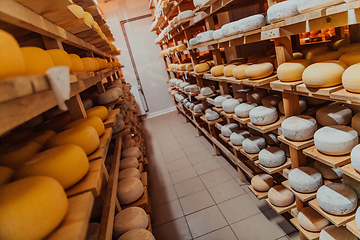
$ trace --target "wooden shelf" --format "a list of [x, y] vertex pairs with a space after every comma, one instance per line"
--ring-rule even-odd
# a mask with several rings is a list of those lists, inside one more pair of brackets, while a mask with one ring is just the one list
[[279, 91], [294, 91], [296, 90], [296, 86], [302, 84], [302, 80], [298, 81], [290, 82], [283, 82], [279, 80], [277, 80], [270, 83], [270, 87], [274, 90]]
[[277, 129], [281, 126], [281, 123], [285, 120], [285, 116], [283, 115], [281, 115], [276, 122], [273, 123], [268, 125], [256, 125], [252, 123], [251, 122], [247, 123], [248, 127], [253, 129], [259, 132], [264, 134], [265, 133], [270, 132]]
[[342, 89], [335, 92], [331, 93], [330, 94], [330, 98], [334, 99], [335, 100], [340, 100], [348, 102], [360, 103], [360, 95], [359, 93], [355, 93], [349, 92], [345, 89]]
[[236, 151], [240, 151], [243, 147], [241, 146], [237, 146], [231, 143], [231, 142], [227, 143]]
[[229, 119], [233, 119], [234, 116], [236, 116], [235, 113], [227, 113], [224, 111], [223, 110], [220, 114], [226, 118]]
[[307, 94], [309, 96], [324, 96], [329, 97], [331, 93], [343, 89], [343, 86], [341, 85], [336, 86], [332, 87], [322, 88], [307, 88], [305, 84], [301, 84], [296, 86], [296, 91]]
[[262, 79], [258, 79], [254, 80], [248, 79], [241, 80], [244, 85], [252, 86], [257, 87], [263, 86], [272, 82], [278, 80], [277, 74], [275, 74], [268, 77]]
[[104, 121], [104, 124], [105, 128], [111, 128], [116, 125], [116, 120], [120, 113], [120, 109], [118, 108], [116, 109], [115, 109], [109, 112], [108, 118]]
[[242, 147], [240, 150], [241, 155], [242, 154], [249, 159], [249, 160], [254, 161], [258, 159], [258, 153], [253, 154], [249, 153], [246, 153]]
[[223, 111], [222, 107], [212, 107], [212, 111], [213, 110], [219, 113], [220, 115]]
[[310, 157], [327, 165], [331, 167], [336, 168], [347, 164], [351, 162], [351, 159], [350, 154], [343, 155], [339, 156], [332, 156], [321, 153], [316, 149], [315, 145], [312, 146], [303, 150], [303, 152], [306, 156]]
[[351, 221], [355, 219], [356, 211], [355, 209], [353, 213], [343, 216], [338, 216], [330, 214], [322, 210], [319, 205], [317, 201], [317, 199], [314, 199], [309, 202], [309, 204], [310, 206], [324, 217], [334, 224], [336, 227], [342, 226]]
[[272, 168], [270, 168], [266, 167], [260, 164], [259, 160], [258, 160], [254, 162], [256, 166], [257, 166], [264, 171], [269, 174], [273, 174], [278, 172], [282, 172], [281, 171], [290, 167], [291, 167], [291, 159], [289, 158], [287, 158], [286, 162], [280, 166]]
[[204, 96], [204, 95], [199, 94], [196, 96], [195, 97], [196, 99], [200, 101], [205, 100], [210, 97], [213, 97], [218, 95], [215, 93], [213, 94]]
[[121, 137], [129, 133], [130, 133], [130, 126], [129, 124], [125, 126], [124, 130], [123, 130], [120, 132], [116, 134], [112, 135], [111, 139], [112, 138], [113, 139]]
[[242, 124], [246, 124], [250, 122], [250, 118], [240, 118], [235, 115], [234, 114], [232, 118], [236, 121], [237, 121]]
[[355, 220], [353, 220], [347, 223], [346, 224], [346, 228], [353, 234], [358, 238], [360, 238], [360, 230], [357, 225]]
[[341, 172], [342, 172], [346, 175], [360, 182], [360, 173], [354, 169], [353, 165], [350, 163], [346, 165], [341, 167]]
[[296, 208], [296, 204], [295, 201], [291, 204], [289, 206], [281, 207], [276, 206], [271, 203], [267, 197], [265, 200], [274, 211], [278, 213], [276, 214], [282, 214], [286, 212], [289, 212], [291, 209]]
[[264, 199], [268, 197], [268, 193], [267, 191], [265, 192], [260, 192], [255, 190], [252, 186], [253, 185], [249, 185], [248, 187], [253, 194], [260, 200]]
[[292, 189], [290, 185], [288, 180], [287, 180], [283, 182], [282, 181], [282, 185], [294, 193], [294, 195], [298, 198], [303, 202], [306, 202], [312, 199], [316, 198], [316, 192], [310, 193], [300, 193]]
[[91, 161], [97, 159], [105, 159], [107, 154], [108, 148], [111, 140], [112, 132], [112, 128], [107, 128], [106, 127], [105, 132], [100, 138], [100, 143], [98, 148], [95, 152], [88, 156], [90, 162]]
[[144, 192], [140, 199], [133, 203], [126, 205], [122, 205], [120, 206], [124, 209], [131, 207], [137, 207], [144, 208], [148, 207], [149, 203], [149, 199], [148, 194], [147, 187], [144, 186]]
[[318, 240], [320, 235], [320, 232], [312, 232], [308, 231], [301, 227], [301, 225], [300, 225], [297, 217], [295, 218], [290, 219], [290, 221], [298, 230], [300, 232], [307, 238], [305, 239], [312, 240]]
[[210, 121], [206, 120], [206, 117], [205, 116], [201, 116], [200, 119], [207, 123], [209, 125], [214, 125], [214, 124], [222, 122], [223, 120], [224, 119], [220, 118], [216, 120]]
[[278, 140], [297, 150], [301, 150], [303, 149], [314, 145], [314, 140], [313, 138], [309, 140], [301, 141], [293, 141], [286, 139], [283, 135], [279, 135], [278, 138]]
[[105, 105], [104, 106], [109, 109], [109, 108], [119, 104], [122, 104], [124, 99], [122, 98], [124, 97], [118, 97], [120, 98], [115, 101]]
[[230, 137], [226, 137], [221, 134], [219, 134], [219, 137], [224, 141], [227, 143], [231, 142], [230, 141]]

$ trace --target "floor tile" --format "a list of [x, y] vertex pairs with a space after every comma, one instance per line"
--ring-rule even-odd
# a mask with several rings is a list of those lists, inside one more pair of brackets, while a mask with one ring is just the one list
[[154, 177], [152, 173], [149, 173], [148, 179], [150, 183], [149, 186], [154, 190], [160, 189], [168, 186], [173, 185], [171, 178], [169, 174], [161, 175], [155, 175]]
[[168, 154], [163, 155], [164, 161], [168, 163], [169, 162], [171, 162], [177, 160], [181, 158], [185, 158], [186, 156], [185, 152], [182, 149]]
[[190, 166], [183, 169], [173, 172], [170, 173], [171, 179], [172, 177], [172, 181], [174, 184], [193, 178], [198, 176], [198, 175], [194, 167], [192, 166]]
[[189, 156], [190, 156], [199, 152], [206, 150], [206, 148], [203, 144], [199, 143], [194, 145], [193, 145], [183, 149], [186, 155]]
[[186, 148], [197, 144], [201, 144], [201, 143], [198, 139], [197, 137], [193, 136], [193, 138], [187, 139], [180, 141], [179, 142], [179, 143], [182, 148]]
[[216, 203], [220, 203], [233, 198], [242, 195], [247, 193], [237, 184], [237, 183], [233, 178], [232, 180], [222, 183], [212, 187], [208, 188], [208, 190], [215, 201]]
[[168, 222], [174, 220], [183, 216], [183, 212], [178, 199], [166, 203], [153, 208], [153, 213], [155, 217], [155, 220], [152, 225], [154, 227]]
[[204, 190], [199, 192], [191, 194], [179, 199], [181, 205], [184, 213], [186, 215], [203, 209], [209, 207], [213, 205], [215, 205], [215, 203], [211, 196], [208, 192], [207, 190]]
[[216, 205], [192, 214], [188, 215], [185, 217], [188, 223], [191, 232], [193, 237], [195, 238], [210, 232], [224, 227], [228, 225], [225, 219]]
[[239, 178], [239, 174], [236, 168], [235, 169], [232, 165], [228, 164], [230, 165], [224, 167], [229, 174], [234, 178]]
[[190, 194], [195, 193], [202, 190], [206, 189], [205, 186], [199, 177], [197, 177], [175, 184], [175, 189], [179, 198], [183, 197]]
[[284, 237], [281, 237], [275, 240], [288, 240], [290, 239], [286, 236], [282, 236]]
[[153, 191], [150, 192], [151, 206], [154, 207], [158, 206], [163, 204], [174, 200], [177, 199], [177, 195], [175, 189], [173, 185], [167, 187]]
[[297, 231], [296, 228], [294, 228], [292, 224], [287, 221], [283, 216], [276, 213], [273, 209], [270, 209], [264, 212], [263, 211], [264, 216], [270, 221], [277, 225], [285, 234], [289, 234], [295, 231]]
[[296, 232], [291, 233], [287, 235], [288, 239], [293, 240], [300, 240], [299, 234], [296, 230]]
[[261, 213], [256, 215], [255, 215], [235, 223], [231, 225], [232, 230], [235, 232], [236, 236], [240, 239], [262, 240], [266, 239], [267, 240], [275, 240], [283, 236], [285, 234], [272, 223]]
[[193, 165], [198, 174], [201, 175], [212, 171], [217, 169], [222, 168], [221, 164], [214, 158], [210, 159], [209, 159], [206, 161]]
[[197, 240], [237, 240], [237, 238], [232, 230], [232, 229], [228, 226], [212, 232], [208, 234], [202, 236], [198, 238], [195, 239]]
[[177, 219], [159, 226], [154, 228], [153, 229], [153, 235], [155, 236], [156, 240], [191, 240], [192, 238], [191, 234], [186, 221], [184, 217]]
[[257, 207], [256, 205], [250, 197], [246, 194], [240, 196], [221, 203], [219, 204], [218, 205], [221, 211], [229, 223], [230, 224], [234, 223], [249, 217], [257, 214], [261, 212], [260, 211]]
[[191, 162], [189, 161], [187, 157], [185, 157], [171, 162], [166, 164], [168, 169], [170, 173], [173, 172], [183, 169], [187, 167], [192, 166]]
[[201, 179], [207, 188], [214, 186], [227, 181], [233, 179], [231, 175], [223, 168], [220, 168], [213, 171], [207, 173], [200, 176]]
[[260, 200], [251, 192], [249, 192], [247, 193], [257, 206], [260, 211], [263, 212], [267, 211], [268, 210], [272, 208], [267, 203], [265, 200], [265, 199]]
[[190, 161], [193, 165], [206, 161], [210, 159], [212, 159], [215, 157], [207, 150], [203, 150], [203, 151], [196, 153], [188, 157]]
[[172, 145], [166, 148], [161, 149], [162, 152], [164, 156], [170, 154], [174, 152], [176, 152], [182, 149], [180, 145]]

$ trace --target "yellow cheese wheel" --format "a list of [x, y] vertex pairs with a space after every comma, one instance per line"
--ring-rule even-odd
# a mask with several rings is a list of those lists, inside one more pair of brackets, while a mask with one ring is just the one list
[[274, 69], [273, 64], [266, 62], [267, 63], [255, 64], [254, 64], [250, 66], [245, 69], [245, 75], [250, 79], [259, 79], [264, 78], [272, 74]]
[[316, 62], [320, 62], [332, 60], [338, 60], [340, 57], [341, 55], [342, 54], [336, 51], [330, 51], [328, 52], [322, 52], [317, 54], [313, 56], [312, 57], [310, 60], [316, 63]]
[[223, 73], [225, 77], [232, 77], [233, 75], [233, 69], [237, 66], [235, 65], [231, 64], [226, 66], [223, 68]]
[[0, 71], [0, 79], [4, 78], [17, 76], [25, 74], [25, 64], [19, 45], [14, 37], [10, 34], [0, 29], [0, 60], [1, 64]]
[[304, 59], [303, 54], [300, 52], [294, 52], [293, 55], [293, 59], [296, 60], [300, 59]]
[[235, 66], [237, 67], [233, 68], [233, 72], [232, 72], [234, 77], [236, 78], [234, 79], [238, 79], [238, 80], [247, 78], [245, 73], [245, 69], [251, 65], [243, 64], [243, 65]]
[[43, 146], [47, 140], [56, 135], [56, 133], [54, 131], [50, 130], [45, 130], [38, 132], [31, 136], [30, 141], [32, 141], [38, 143]]
[[189, 71], [193, 71], [194, 69], [193, 65], [191, 64], [193, 63], [188, 63], [190, 64], [186, 64], [186, 70]]
[[360, 63], [360, 51], [352, 51], [354, 52], [349, 52], [342, 55], [339, 59], [339, 61], [345, 62], [344, 63], [348, 66], [350, 66], [357, 63]]
[[47, 50], [47, 52], [50, 56], [53, 61], [55, 67], [56, 66], [68, 66], [71, 72], [72, 70], [72, 62], [67, 52], [61, 49], [50, 49], [52, 50]]
[[344, 54], [350, 52], [359, 51], [360, 49], [360, 43], [352, 43], [354, 44], [346, 45], [344, 46], [339, 48], [338, 51], [342, 54]]
[[340, 48], [342, 47], [350, 44], [349, 38], [343, 38], [345, 39], [340, 39], [336, 41], [331, 42], [329, 43], [329, 47], [332, 51], [336, 51]]
[[85, 23], [89, 26], [94, 26], [94, 21], [93, 17], [90, 13], [85, 11], [84, 14], [84, 18], [83, 18]]
[[52, 177], [60, 183], [64, 189], [66, 189], [72, 186], [82, 179], [85, 176], [89, 169], [89, 162], [87, 157], [83, 149], [76, 145], [66, 144], [49, 149], [38, 154], [31, 158], [27, 162], [17, 169], [16, 174], [16, 178], [24, 178], [32, 176], [39, 176], [37, 175]]
[[318, 46], [306, 49], [302, 51], [302, 53], [305, 59], [309, 60], [313, 58], [313, 56], [318, 55], [320, 53], [329, 51], [329, 48], [327, 46], [321, 45], [319, 46]]
[[30, 158], [36, 154], [42, 149], [42, 145], [39, 144], [35, 142], [25, 142], [27, 143], [22, 143], [11, 147], [5, 150], [0, 157], [0, 165], [9, 167], [13, 169], [15, 169], [24, 163]]
[[206, 72], [206, 71], [210, 70], [211, 66], [210, 64], [206, 63], [203, 63], [195, 65], [195, 68], [194, 69], [196, 73]]
[[100, 142], [99, 139], [97, 131], [93, 127], [89, 126], [85, 125], [87, 126], [80, 126], [69, 129], [58, 134], [49, 139], [45, 144], [44, 148], [50, 148], [66, 144], [73, 144], [77, 145], [83, 149], [87, 155], [88, 155], [95, 151], [98, 147]]
[[66, 125], [64, 128], [64, 129], [68, 129], [80, 126], [89, 125], [87, 126], [92, 126], [97, 132], [99, 137], [100, 136], [105, 132], [105, 127], [103, 122], [99, 117], [95, 116], [91, 116], [85, 118], [79, 119]]
[[342, 76], [342, 83], [345, 89], [351, 92], [360, 93], [360, 69], [360, 63], [359, 63], [351, 66], [345, 70]]
[[91, 108], [86, 111], [88, 117], [95, 116], [99, 117], [102, 121], [105, 121], [107, 119], [108, 115], [108, 111], [106, 107], [102, 106], [99, 106]]
[[219, 66], [215, 66], [211, 68], [211, 74], [215, 77], [222, 76], [223, 74], [223, 70], [225, 66], [223, 65], [217, 65]]
[[103, 64], [103, 63], [100, 58], [95, 58], [95, 59], [97, 62], [99, 66], [99, 69], [103, 69], [107, 67]]
[[84, 71], [84, 66], [82, 62], [80, 57], [78, 55], [74, 54], [69, 54], [69, 56], [72, 62], [72, 68], [71, 72], [73, 73], [82, 72]]
[[12, 169], [8, 167], [2, 166], [0, 166], [0, 186], [1, 186], [8, 183], [12, 181], [15, 171]]
[[54, 67], [54, 64], [51, 57], [50, 56], [47, 51], [37, 47], [23, 47], [19, 50], [21, 50], [25, 63], [26, 73], [28, 75], [44, 75], [48, 69]]
[[342, 75], [346, 68], [347, 68], [346, 64], [339, 61], [328, 61], [326, 62], [316, 63], [311, 65], [304, 70], [302, 77], [303, 81], [307, 87], [314, 87], [314, 88], [335, 86], [341, 84], [342, 80]]
[[59, 225], [67, 213], [68, 207], [68, 199], [62, 187], [57, 181], [52, 178], [44, 176], [37, 176], [23, 179], [4, 185], [0, 187], [0, 231], [2, 240], [36, 240], [45, 238], [50, 233]]
[[178, 53], [179, 52], [187, 50], [187, 48], [185, 44], [181, 44], [183, 45], [179, 45], [177, 48]]
[[84, 57], [86, 58], [81, 58], [82, 64], [83, 62], [84, 69], [85, 71], [90, 72], [96, 71], [98, 70], [97, 67], [97, 61], [92, 58], [88, 57]]
[[78, 18], [81, 19], [85, 17], [85, 13], [82, 7], [78, 5], [74, 4], [72, 4], [66, 7]]
[[296, 60], [284, 63], [279, 66], [277, 70], [277, 73], [279, 80], [286, 82], [297, 81], [302, 79], [302, 75], [304, 70], [310, 65], [310, 60], [301, 59], [300, 60]]
[[58, 133], [58, 132], [62, 131], [64, 126], [72, 121], [72, 120], [71, 116], [69, 112], [66, 112], [56, 116], [45, 123], [39, 128], [42, 130], [52, 130]]

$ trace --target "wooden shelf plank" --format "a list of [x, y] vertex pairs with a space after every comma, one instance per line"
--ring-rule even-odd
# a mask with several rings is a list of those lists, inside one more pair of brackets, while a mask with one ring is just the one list
[[194, 97], [198, 100], [201, 101], [206, 99], [207, 98], [216, 96], [218, 94], [214, 93], [216, 94], [206, 95], [206, 96], [199, 94], [196, 96]]
[[331, 167], [336, 168], [347, 164], [351, 162], [351, 159], [350, 154], [343, 155], [339, 156], [334, 156], [326, 155], [320, 152], [316, 149], [315, 145], [312, 146], [303, 150], [303, 152], [305, 155], [310, 157], [327, 165]]
[[146, 186], [148, 186], [148, 177], [147, 172], [142, 172], [140, 177], [140, 181], [141, 180], [143, 185]]
[[283, 182], [282, 181], [282, 185], [294, 193], [295, 196], [299, 198], [302, 202], [306, 202], [312, 199], [316, 198], [316, 192], [310, 193], [300, 193], [292, 189], [290, 185], [288, 180], [287, 180]]
[[219, 137], [224, 141], [227, 143], [231, 142], [230, 141], [230, 137], [226, 137], [221, 134], [219, 134]]
[[283, 82], [279, 80], [277, 80], [270, 83], [270, 87], [274, 90], [279, 91], [294, 91], [296, 90], [296, 86], [302, 84], [302, 80], [298, 81], [290, 82]]
[[207, 123], [209, 125], [213, 125], [217, 123], [224, 121], [222, 120], [224, 119], [220, 118], [216, 120], [210, 121], [206, 120], [206, 117], [205, 116], [201, 116], [200, 119]]
[[105, 132], [100, 138], [100, 144], [98, 148], [95, 152], [88, 156], [90, 162], [91, 161], [97, 159], [105, 159], [106, 157], [110, 141], [111, 141], [112, 132], [112, 128], [107, 128], [106, 127]]
[[268, 194], [268, 192], [260, 192], [255, 190], [252, 186], [253, 185], [249, 185], [248, 187], [255, 196], [260, 200], [267, 198]]
[[212, 111], [213, 110], [219, 113], [220, 115], [223, 111], [222, 107], [212, 107]]
[[240, 151], [243, 147], [242, 146], [238, 146], [233, 144], [230, 142], [227, 143], [236, 151]]
[[305, 93], [310, 96], [317, 95], [321, 96], [325, 96], [329, 97], [331, 93], [338, 91], [344, 88], [342, 87], [344, 86], [340, 85], [332, 87], [322, 88], [307, 88], [305, 84], [301, 84], [296, 86], [296, 91], [300, 92]]
[[258, 159], [258, 153], [253, 154], [249, 153], [246, 153], [242, 147], [240, 150], [241, 155], [242, 154], [249, 159], [249, 160], [254, 161]]
[[276, 214], [282, 214], [286, 212], [289, 212], [291, 209], [296, 208], [296, 204], [295, 201], [291, 204], [289, 206], [281, 207], [276, 206], [271, 203], [267, 197], [265, 200], [274, 211], [278, 213]]
[[353, 220], [347, 223], [346, 224], [346, 228], [353, 234], [358, 238], [360, 238], [360, 230], [357, 225], [355, 220]]
[[340, 100], [350, 102], [360, 103], [360, 95], [359, 93], [355, 93], [349, 92], [345, 89], [341, 89], [341, 90], [334, 92], [330, 94], [330, 98], [334, 99], [335, 100]]
[[295, 218], [290, 219], [290, 221], [298, 230], [300, 232], [307, 238], [305, 239], [312, 240], [318, 240], [320, 235], [320, 232], [312, 232], [308, 231], [301, 227], [301, 225], [300, 225], [297, 217]]
[[104, 121], [104, 124], [105, 128], [111, 128], [116, 125], [116, 120], [120, 113], [120, 109], [118, 108], [116, 109], [115, 109], [109, 112], [108, 118]]
[[274, 81], [278, 80], [277, 74], [274, 74], [274, 75], [261, 79], [254, 80], [248, 79], [241, 80], [244, 85], [254, 86], [255, 87], [259, 87], [270, 83]]
[[278, 140], [297, 150], [301, 150], [303, 149], [314, 145], [314, 141], [313, 138], [309, 140], [301, 141], [292, 141], [288, 139], [286, 139], [283, 135], [279, 135], [278, 138]]
[[254, 162], [256, 166], [257, 166], [264, 171], [269, 174], [273, 174], [279, 172], [280, 172], [285, 169], [291, 167], [291, 159], [289, 158], [287, 158], [287, 161], [283, 164], [282, 165], [277, 167], [271, 168], [266, 167], [260, 164], [259, 160], [258, 160]]
[[314, 199], [309, 202], [309, 204], [310, 206], [324, 217], [334, 224], [336, 227], [342, 226], [351, 221], [355, 219], [356, 211], [355, 209], [354, 212], [344, 216], [338, 216], [330, 214], [322, 210], [319, 205], [317, 201], [317, 199]]
[[253, 129], [261, 133], [265, 133], [270, 132], [274, 130], [279, 128], [280, 127], [282, 122], [285, 120], [285, 116], [283, 115], [281, 115], [276, 122], [273, 123], [268, 125], [256, 125], [252, 123], [251, 122], [247, 123], [248, 127]]
[[242, 124], [246, 124], [250, 122], [250, 118], [240, 118], [235, 115], [234, 114], [232, 118], [236, 121], [237, 121]]
[[68, 198], [69, 202], [68, 212], [63, 220], [59, 226], [50, 235], [45, 238], [47, 240], [60, 240], [67, 239], [78, 240], [82, 240], [86, 238], [87, 230], [92, 210], [94, 201], [94, 195], [90, 192], [85, 192], [85, 193], [72, 197]]
[[235, 116], [236, 116], [235, 113], [227, 113], [224, 111], [223, 110], [220, 114], [226, 118], [228, 119], [232, 119], [234, 115]]
[[353, 165], [350, 163], [346, 165], [341, 167], [341, 171], [348, 176], [360, 182], [360, 173], [354, 169]]

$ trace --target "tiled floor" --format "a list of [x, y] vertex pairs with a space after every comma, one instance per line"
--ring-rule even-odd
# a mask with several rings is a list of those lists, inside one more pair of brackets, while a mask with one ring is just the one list
[[155, 220], [152, 224], [154, 234], [157, 240], [185, 240], [189, 239], [204, 240], [276, 240], [299, 239], [296, 229], [281, 216], [277, 214], [268, 206], [264, 200], [259, 201], [248, 189], [249, 182], [243, 183], [238, 178], [237, 171], [221, 156], [213, 156], [213, 146], [202, 136], [198, 138], [196, 129], [189, 123], [185, 123], [185, 118], [176, 112], [173, 112], [144, 121], [149, 164], [149, 190], [153, 216]]

